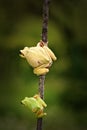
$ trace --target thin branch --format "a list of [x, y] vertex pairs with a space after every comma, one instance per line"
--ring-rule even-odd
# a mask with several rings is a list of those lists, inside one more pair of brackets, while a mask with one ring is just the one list
[[[50, 0], [44, 0], [43, 7], [43, 19], [42, 32], [42, 41], [46, 44], [47, 44], [48, 38], [48, 25], [49, 11], [49, 6]], [[45, 75], [41, 75], [39, 78], [39, 93], [42, 99], [44, 99], [44, 85], [45, 79]], [[37, 119], [37, 126], [36, 130], [42, 130], [42, 118], [38, 118], [40, 119]]]
[[43, 20], [42, 33], [42, 41], [46, 43], [48, 39], [48, 26], [49, 12], [49, 6], [50, 0], [44, 0], [43, 9]]
[[[44, 98], [44, 87], [45, 75], [41, 75], [39, 78], [39, 92], [42, 99]], [[38, 118], [37, 121], [37, 130], [42, 130], [42, 118]]]

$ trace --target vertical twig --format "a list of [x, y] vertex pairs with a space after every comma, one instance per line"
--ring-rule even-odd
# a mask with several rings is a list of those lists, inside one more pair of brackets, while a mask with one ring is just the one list
[[[47, 44], [48, 38], [48, 25], [49, 11], [49, 6], [50, 0], [44, 0], [43, 5], [43, 19], [42, 32], [42, 41], [46, 44]], [[45, 79], [45, 75], [41, 75], [39, 78], [39, 93], [42, 99], [44, 99], [44, 85]], [[37, 119], [37, 126], [36, 130], [42, 130], [42, 118], [38, 118], [40, 119]]]
[[[39, 92], [42, 99], [44, 98], [44, 87], [45, 75], [41, 75], [39, 78]], [[35, 130], [42, 130], [42, 118], [38, 118], [37, 121], [37, 129]]]
[[48, 37], [47, 33], [48, 35], [48, 25], [49, 11], [49, 6], [50, 0], [44, 0], [43, 9], [43, 20], [42, 33], [42, 40], [43, 42], [47, 42], [48, 38], [47, 35]]

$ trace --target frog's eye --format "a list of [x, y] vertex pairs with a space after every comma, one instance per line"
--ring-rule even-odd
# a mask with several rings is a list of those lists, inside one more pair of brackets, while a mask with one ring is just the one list
[[25, 57], [23, 52], [22, 51], [21, 49], [19, 52], [19, 54], [23, 59]]
[[20, 50], [19, 54], [22, 58], [26, 58], [25, 57], [27, 54], [29, 50], [29, 48], [28, 47], [24, 47], [24, 49], [22, 50]]

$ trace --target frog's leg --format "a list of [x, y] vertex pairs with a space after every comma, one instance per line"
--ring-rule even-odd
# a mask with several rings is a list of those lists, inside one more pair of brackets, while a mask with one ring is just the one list
[[39, 103], [43, 106], [41, 107], [47, 107], [47, 105], [43, 99], [42, 100], [39, 94], [35, 94], [37, 95], [34, 95], [34, 97], [38, 102]]
[[42, 108], [41, 110], [37, 111], [36, 115], [39, 119], [40, 118], [44, 116], [48, 114], [46, 113], [44, 113]]
[[34, 68], [34, 74], [41, 75], [43, 75], [47, 73], [48, 71], [49, 73], [49, 69], [48, 68], [44, 68], [40, 66], [41, 67]]
[[46, 46], [43, 47], [43, 48], [50, 56], [54, 61], [57, 59], [55, 55], [52, 51], [51, 49]]

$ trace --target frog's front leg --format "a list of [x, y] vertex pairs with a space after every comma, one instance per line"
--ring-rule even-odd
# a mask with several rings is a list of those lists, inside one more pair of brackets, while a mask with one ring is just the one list
[[34, 74], [37, 74], [39, 77], [39, 75], [43, 75], [49, 72], [49, 69], [42, 66], [45, 66], [43, 65], [35, 68], [34, 69]]

